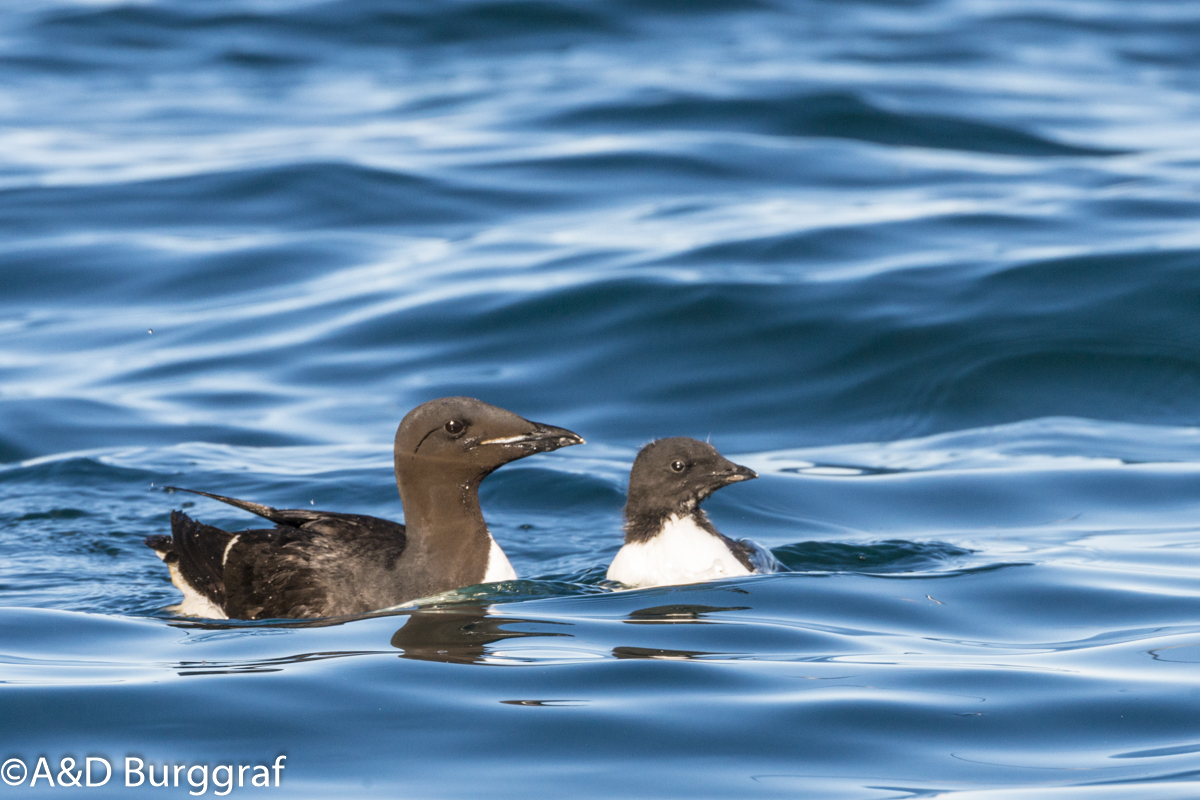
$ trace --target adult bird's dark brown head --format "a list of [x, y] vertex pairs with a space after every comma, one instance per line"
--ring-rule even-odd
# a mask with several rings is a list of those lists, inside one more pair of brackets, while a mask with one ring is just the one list
[[442, 474], [453, 475], [475, 485], [498, 467], [526, 456], [584, 443], [584, 438], [566, 429], [531, 421], [511, 412], [476, 399], [465, 397], [448, 397], [429, 401], [415, 408], [406, 415], [400, 424], [395, 437], [394, 455], [397, 476], [403, 494], [404, 475], [413, 471], [435, 470]]

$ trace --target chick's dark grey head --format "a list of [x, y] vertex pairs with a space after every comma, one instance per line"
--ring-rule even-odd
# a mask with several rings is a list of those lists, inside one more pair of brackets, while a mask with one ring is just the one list
[[506, 463], [531, 455], [583, 443], [583, 438], [566, 429], [530, 421], [502, 408], [469, 397], [449, 397], [429, 401], [413, 409], [402, 419], [396, 434], [394, 452], [397, 470], [416, 464], [437, 465], [444, 469], [483, 476]]
[[661, 517], [688, 514], [695, 510], [701, 502], [718, 489], [732, 483], [758, 478], [753, 470], [729, 461], [709, 444], [688, 437], [675, 437], [655, 441], [647, 445], [639, 452], [631, 471], [628, 496], [625, 512], [627, 521], [640, 517]]

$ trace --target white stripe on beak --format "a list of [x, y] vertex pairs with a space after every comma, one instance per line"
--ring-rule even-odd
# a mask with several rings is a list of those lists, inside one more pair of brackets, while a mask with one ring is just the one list
[[514, 436], [490, 439], [479, 442], [480, 445], [501, 444], [521, 443], [520, 442], [530, 441], [533, 436], [529, 434]]

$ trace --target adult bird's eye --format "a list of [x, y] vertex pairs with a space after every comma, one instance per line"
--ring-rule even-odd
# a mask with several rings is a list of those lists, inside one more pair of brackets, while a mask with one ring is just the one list
[[685, 469], [685, 464], [681, 461], [677, 460], [671, 463], [672, 470], [676, 472], [681, 472]]
[[455, 420], [451, 420], [446, 423], [444, 427], [447, 432], [453, 435], [459, 434], [465, 429], [465, 425], [461, 421]]

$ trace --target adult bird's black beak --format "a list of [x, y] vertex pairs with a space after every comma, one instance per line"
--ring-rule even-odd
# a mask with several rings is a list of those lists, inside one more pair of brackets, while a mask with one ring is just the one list
[[550, 452], [564, 447], [586, 443], [582, 437], [568, 429], [537, 423], [530, 423], [535, 427], [528, 432], [510, 436], [497, 437], [480, 441], [477, 446], [504, 446], [520, 448], [530, 453]]

